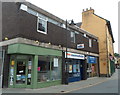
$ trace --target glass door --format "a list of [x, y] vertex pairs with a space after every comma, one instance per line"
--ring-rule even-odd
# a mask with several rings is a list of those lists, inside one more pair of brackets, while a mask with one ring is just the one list
[[15, 79], [16, 83], [16, 88], [17, 86], [20, 87], [26, 87], [27, 79], [27, 72], [26, 68], [27, 66], [26, 61], [22, 60], [17, 60], [16, 69], [16, 81]]

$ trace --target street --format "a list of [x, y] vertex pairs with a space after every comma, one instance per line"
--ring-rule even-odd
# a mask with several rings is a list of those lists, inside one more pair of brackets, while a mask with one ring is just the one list
[[116, 72], [111, 78], [107, 79], [108, 80], [104, 82], [99, 84], [95, 85], [82, 89], [75, 90], [69, 93], [118, 93], [118, 72], [116, 69]]
[[[59, 85], [50, 87], [35, 89], [30, 89], [24, 88], [26, 89], [22, 88], [21, 89], [15, 88], [11, 88], [3, 89], [3, 93], [26, 93], [26, 94], [29, 93], [33, 93], [31, 94], [35, 93], [38, 94], [36, 93], [46, 94], [53, 93], [52, 95], [57, 93], [57, 95], [62, 94], [62, 95], [66, 94], [70, 94], [73, 95], [71, 94], [75, 93], [73, 94], [78, 93], [80, 94], [81, 93], [85, 95], [87, 95], [87, 93], [93, 93], [90, 95], [95, 95], [96, 92], [97, 94], [97, 95], [101, 94], [104, 95], [102, 94], [108, 95], [106, 94], [113, 95], [119, 95], [117, 94], [118, 92], [118, 74], [120, 71], [120, 69], [116, 69], [116, 72], [111, 76], [113, 77], [107, 78], [96, 77], [94, 78], [90, 78], [86, 80], [81, 81], [72, 83], [69, 83], [69, 85]], [[4, 95], [6, 94], [2, 94]]]

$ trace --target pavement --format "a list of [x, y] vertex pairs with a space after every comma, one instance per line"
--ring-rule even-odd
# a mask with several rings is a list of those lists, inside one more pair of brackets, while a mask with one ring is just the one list
[[113, 80], [118, 78], [118, 70], [116, 70], [116, 71], [113, 75], [113, 76], [109, 78], [105, 77], [95, 77], [89, 78], [86, 80], [82, 80], [78, 82], [69, 83], [69, 85], [60, 85], [52, 86], [44, 88], [33, 89], [23, 88], [6, 88], [2, 89], [2, 93], [69, 93], [79, 90], [86, 88], [87, 88], [98, 85], [99, 84], [104, 83], [110, 80]]
[[22, 88], [6, 88], [2, 89], [2, 93], [69, 93], [69, 92], [85, 88], [93, 86], [107, 81], [109, 78], [94, 77], [90, 78], [86, 79], [88, 80], [82, 80], [78, 82], [69, 83], [69, 85], [59, 85], [43, 88], [34, 89]]

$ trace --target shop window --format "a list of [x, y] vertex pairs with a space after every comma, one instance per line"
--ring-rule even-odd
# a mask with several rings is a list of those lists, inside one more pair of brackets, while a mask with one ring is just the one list
[[51, 67], [51, 79], [52, 81], [57, 80], [59, 80], [61, 77], [61, 67], [60, 60], [57, 58], [52, 58]]
[[80, 61], [76, 60], [72, 60], [69, 65], [69, 77], [80, 77]]
[[38, 71], [38, 82], [50, 81], [50, 58], [48, 57], [43, 56], [39, 56], [38, 65], [38, 69], [37, 67]]
[[37, 27], [37, 31], [44, 34], [47, 34], [47, 21], [44, 19], [38, 17]]
[[61, 78], [61, 72], [60, 74], [61, 70], [61, 66], [60, 62], [58, 58], [53, 58], [45, 56], [39, 56], [38, 65], [38, 82], [52, 81], [57, 80]]

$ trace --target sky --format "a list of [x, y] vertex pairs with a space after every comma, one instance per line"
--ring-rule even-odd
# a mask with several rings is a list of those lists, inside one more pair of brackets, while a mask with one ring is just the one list
[[118, 53], [118, 4], [119, 0], [25, 0], [28, 1], [37, 6], [47, 11], [60, 18], [64, 20], [71, 20], [73, 19], [75, 23], [80, 22], [82, 22], [82, 13], [83, 9], [89, 8], [87, 9], [91, 8], [90, 7], [94, 9], [95, 11], [94, 13], [110, 21], [111, 23], [112, 30], [114, 39], [115, 40], [114, 47], [114, 52]]

